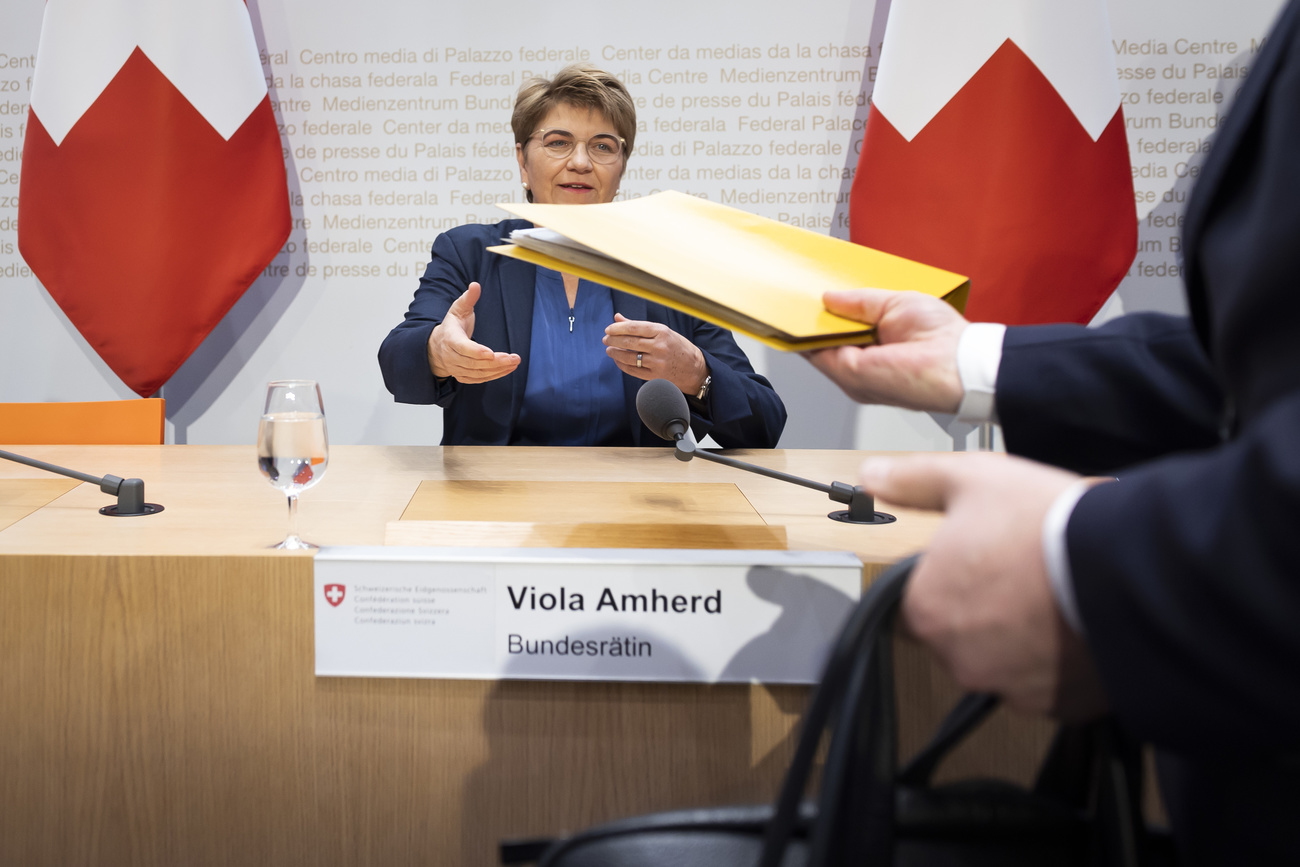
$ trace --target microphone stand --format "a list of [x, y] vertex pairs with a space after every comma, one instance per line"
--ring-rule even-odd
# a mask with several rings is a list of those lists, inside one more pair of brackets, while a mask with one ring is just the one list
[[688, 462], [695, 457], [756, 473], [761, 475], [813, 489], [827, 494], [832, 501], [847, 504], [848, 509], [831, 512], [828, 517], [837, 521], [855, 524], [882, 524], [895, 522], [896, 516], [874, 510], [874, 498], [859, 486], [851, 486], [841, 482], [833, 482], [827, 485], [704, 450], [689, 434], [676, 435], [675, 456], [680, 461]]
[[144, 481], [138, 478], [126, 479], [111, 475], [100, 477], [61, 467], [31, 458], [0, 450], [0, 458], [9, 460], [42, 470], [98, 485], [102, 492], [118, 498], [117, 504], [99, 508], [100, 514], [116, 517], [126, 517], [156, 514], [164, 510], [164, 506], [144, 502]]

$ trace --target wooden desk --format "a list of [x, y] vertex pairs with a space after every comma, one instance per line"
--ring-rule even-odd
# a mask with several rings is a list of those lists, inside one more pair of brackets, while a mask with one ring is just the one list
[[[790, 687], [316, 679], [313, 667], [311, 555], [265, 549], [284, 534], [285, 500], [257, 473], [252, 446], [60, 447], [20, 448], [33, 457], [83, 470], [145, 479], [147, 499], [167, 508], [153, 517], [114, 519], [97, 514], [110, 498], [84, 483], [59, 496], [57, 488], [2, 500], [14, 521], [0, 532], [0, 858], [2, 864], [349, 864], [493, 864], [499, 837], [551, 833], [646, 810], [770, 799], [792, 753], [792, 731], [808, 690]], [[835, 504], [816, 492], [704, 462], [680, 463], [666, 450], [388, 447], [334, 447], [325, 480], [301, 497], [302, 535], [321, 544], [378, 545], [423, 480], [559, 480], [732, 483], [768, 523], [786, 526], [790, 548], [857, 551], [873, 575], [885, 563], [922, 547], [937, 524], [936, 516], [900, 510], [897, 524], [857, 528], [825, 519]], [[953, 761], [949, 775], [992, 770], [1024, 780], [1042, 748], [1044, 729], [1001, 717]], [[918, 650], [903, 642], [898, 664], [906, 751], [916, 747], [955, 695]], [[737, 452], [764, 465], [823, 480], [852, 480], [863, 454], [839, 451]], [[13, 491], [51, 477], [20, 465], [0, 461], [0, 492]]]

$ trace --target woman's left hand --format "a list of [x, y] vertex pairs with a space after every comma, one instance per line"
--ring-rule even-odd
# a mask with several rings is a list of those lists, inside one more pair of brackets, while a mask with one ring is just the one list
[[643, 380], [668, 379], [685, 394], [694, 395], [700, 390], [709, 371], [702, 352], [685, 337], [662, 324], [648, 321], [630, 320], [620, 314], [616, 314], [614, 323], [606, 328], [603, 340], [607, 353], [622, 371]]

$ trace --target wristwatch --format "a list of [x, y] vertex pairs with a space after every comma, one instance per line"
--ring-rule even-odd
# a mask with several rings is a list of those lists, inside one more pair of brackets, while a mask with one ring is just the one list
[[703, 401], [706, 399], [711, 386], [712, 376], [707, 374], [698, 392], [694, 396], [696, 400]]

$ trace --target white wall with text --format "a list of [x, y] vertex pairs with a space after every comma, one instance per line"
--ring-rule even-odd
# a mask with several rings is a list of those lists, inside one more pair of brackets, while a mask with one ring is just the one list
[[[632, 198], [663, 189], [682, 190], [836, 236], [847, 236], [847, 199], [880, 46], [885, 0], [814, 0], [810, 3], [667, 1], [583, 8], [578, 16], [557, 7], [509, 0], [488, 6], [380, 0], [359, 4], [328, 0], [248, 0], [287, 157], [294, 230], [283, 251], [166, 387], [169, 443], [252, 443], [267, 380], [300, 377], [321, 381], [335, 443], [437, 444], [441, 435], [440, 409], [395, 404], [383, 386], [374, 355], [382, 338], [401, 318], [438, 232], [455, 225], [504, 219], [493, 203], [521, 198], [508, 121], [514, 93], [527, 75], [553, 72], [570, 60], [587, 60], [622, 76], [638, 103], [640, 135], [619, 195]], [[1179, 239], [1183, 208], [1211, 137], [1282, 0], [1109, 0], [1134, 176], [1140, 249], [1133, 267], [1102, 316], [1140, 309], [1182, 311]], [[15, 240], [21, 145], [44, 3], [23, 0], [6, 5], [0, 30], [0, 401], [93, 400], [132, 396], [87, 345], [21, 260]], [[896, 410], [855, 406], [802, 360], [741, 339], [755, 366], [773, 380], [792, 414], [782, 446], [884, 449], [949, 449], [954, 442], [929, 416]], [[193, 250], [193, 269], [204, 268], [204, 249]]]

